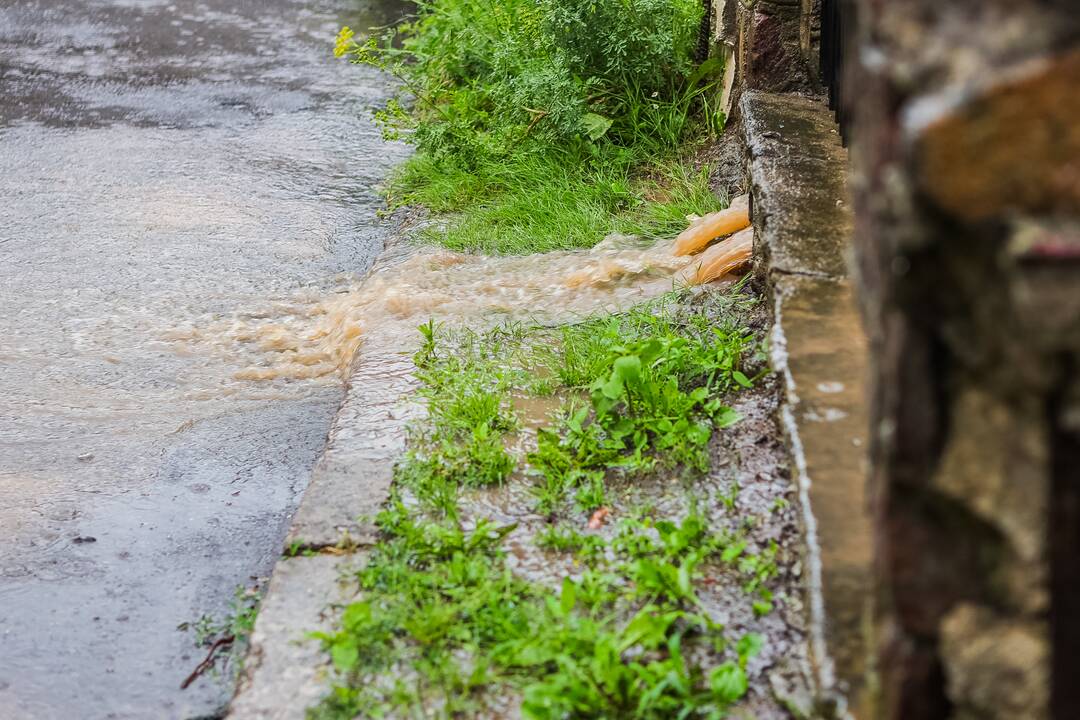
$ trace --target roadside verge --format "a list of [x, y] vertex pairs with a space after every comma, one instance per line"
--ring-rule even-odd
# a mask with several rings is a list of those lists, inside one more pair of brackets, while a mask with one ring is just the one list
[[[846, 159], [827, 109], [806, 98], [747, 92], [741, 103], [750, 174], [758, 276], [764, 280], [773, 314], [772, 362], [785, 387], [779, 420], [788, 441], [806, 538], [803, 562], [811, 646], [821, 716], [870, 718], [860, 704], [866, 654], [871, 540], [864, 487], [866, 438], [863, 392], [867, 353], [844, 258], [852, 227], [844, 186]], [[329, 690], [326, 654], [306, 634], [333, 624], [335, 609], [351, 600], [340, 580], [365, 561], [364, 550], [377, 539], [370, 519], [388, 496], [394, 462], [404, 451], [404, 427], [419, 409], [406, 403], [413, 390], [411, 352], [380, 354], [367, 350], [360, 353], [323, 456], [295, 516], [257, 622], [244, 672], [227, 717], [269, 719], [304, 718], [306, 708]]]

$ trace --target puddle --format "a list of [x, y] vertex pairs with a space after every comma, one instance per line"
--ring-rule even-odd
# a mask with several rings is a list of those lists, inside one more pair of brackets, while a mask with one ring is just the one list
[[541, 427], [553, 424], [555, 417], [565, 402], [561, 396], [543, 396], [513, 395], [511, 399], [513, 411], [521, 423], [524, 431], [535, 430]]

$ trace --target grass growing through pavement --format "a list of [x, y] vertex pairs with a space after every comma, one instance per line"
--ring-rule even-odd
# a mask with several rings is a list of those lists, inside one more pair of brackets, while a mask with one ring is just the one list
[[[767, 583], [775, 572], [775, 548], [755, 553], [739, 535], [713, 533], [693, 501], [682, 518], [653, 519], [645, 512], [620, 518], [608, 532], [579, 531], [588, 512], [633, 481], [662, 472], [691, 480], [707, 468], [706, 446], [714, 429], [738, 420], [718, 398], [754, 383], [742, 370], [744, 358], [757, 349], [757, 340], [738, 321], [739, 295], [718, 295], [712, 302], [727, 303], [727, 322], [682, 310], [669, 299], [621, 315], [556, 329], [505, 326], [485, 334], [445, 332], [431, 322], [420, 329], [425, 343], [414, 358], [430, 414], [412, 430], [409, 453], [398, 466], [392, 498], [377, 520], [383, 535], [359, 576], [362, 598], [345, 608], [338, 631], [320, 635], [339, 675], [334, 691], [308, 715], [316, 719], [393, 716], [458, 717], [488, 711], [511, 696], [527, 718], [720, 718], [748, 692], [747, 661], [760, 650], [761, 638], [753, 632], [731, 638], [705, 609], [699, 596], [705, 576], [726, 570], [738, 574], [758, 613], [769, 612]], [[528, 483], [549, 525], [531, 540], [548, 553], [553, 564], [572, 559], [576, 570], [553, 585], [527, 581], [512, 573], [503, 544], [517, 526], [462, 520], [463, 494], [513, 481]], [[535, 450], [524, 459], [508, 449], [507, 438], [521, 429], [511, 398], [523, 394], [555, 394], [565, 402], [555, 424], [538, 432]]]
[[418, 204], [451, 217], [433, 238], [453, 249], [514, 254], [592, 246], [612, 231], [669, 235], [687, 215], [719, 209], [702, 176], [682, 171], [682, 155], [725, 122], [713, 92], [722, 68], [718, 60], [693, 61], [704, 5], [695, 0], [419, 0], [415, 16], [381, 38], [358, 42], [347, 27], [341, 31], [335, 53], [391, 72], [402, 82], [402, 94], [376, 115], [388, 137], [404, 137], [418, 148], [388, 186], [391, 204]]
[[185, 622], [180, 624], [177, 629], [183, 631], [194, 630], [196, 646], [207, 649], [206, 655], [182, 683], [181, 688], [185, 689], [208, 671], [220, 678], [236, 679], [242, 668], [262, 597], [262, 590], [256, 585], [250, 588], [242, 586], [237, 587], [228, 613], [219, 618], [203, 615], [193, 623]]

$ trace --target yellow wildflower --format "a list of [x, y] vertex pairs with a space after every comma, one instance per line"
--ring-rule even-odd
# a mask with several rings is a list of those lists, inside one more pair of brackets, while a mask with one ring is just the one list
[[352, 40], [355, 34], [353, 30], [347, 26], [343, 26], [337, 37], [334, 52], [335, 57], [339, 58], [352, 50], [355, 44]]

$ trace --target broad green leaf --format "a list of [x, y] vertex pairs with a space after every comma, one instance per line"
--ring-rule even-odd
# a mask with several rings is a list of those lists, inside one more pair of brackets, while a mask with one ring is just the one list
[[372, 613], [370, 602], [356, 602], [347, 606], [342, 615], [342, 626], [348, 630], [355, 630], [365, 627], [370, 621]]
[[718, 701], [724, 704], [731, 704], [737, 701], [747, 692], [748, 684], [744, 669], [729, 661], [715, 668], [710, 674], [709, 686]]
[[741, 663], [745, 665], [747, 660], [757, 655], [763, 647], [764, 642], [762, 636], [756, 633], [747, 633], [741, 637], [737, 644], [736, 648]]
[[649, 365], [662, 354], [664, 347], [663, 343], [657, 339], [652, 339], [640, 346], [637, 350], [637, 354], [641, 359], [644, 364]]
[[678, 588], [684, 597], [691, 597], [693, 593], [692, 575], [696, 562], [687, 557], [680, 566], [678, 572]]
[[608, 429], [612, 436], [622, 438], [632, 433], [635, 428], [633, 420], [629, 418], [622, 418], [615, 423], [611, 425]]
[[588, 138], [594, 141], [598, 140], [606, 134], [613, 124], [612, 120], [603, 116], [591, 112], [585, 114], [582, 119], [583, 130]]
[[760, 617], [771, 613], [773, 609], [773, 605], [770, 601], [759, 600], [753, 602], [752, 607], [755, 616]]
[[617, 399], [610, 398], [602, 391], [593, 395], [593, 405], [597, 416], [602, 417], [606, 415], [617, 403]]
[[609, 400], [616, 400], [621, 397], [624, 389], [624, 383], [622, 377], [613, 371], [610, 377], [600, 388], [601, 393]]
[[567, 614], [572, 610], [576, 603], [577, 593], [577, 585], [568, 577], [563, 579], [560, 600], [560, 607], [563, 614]]
[[616, 359], [613, 365], [613, 370], [622, 377], [626, 381], [635, 381], [640, 378], [641, 370], [641, 359], [635, 355], [629, 355]]
[[708, 425], [696, 423], [687, 429], [687, 437], [693, 442], [699, 445], [705, 445], [712, 435], [712, 430]]
[[719, 74], [724, 69], [724, 58], [719, 55], [709, 58], [700, 64], [690, 76], [687, 82], [687, 86], [693, 88], [704, 78], [711, 75]]
[[729, 427], [737, 423], [742, 417], [738, 412], [731, 408], [726, 406], [720, 408], [717, 412], [714, 421], [717, 428], [724, 428]]
[[660, 646], [665, 639], [668, 631], [672, 624], [684, 614], [679, 611], [658, 614], [656, 605], [647, 605], [633, 617], [621, 634], [618, 650], [622, 652], [635, 645], [639, 644], [647, 649], [653, 649]]
[[350, 639], [344, 641], [338, 640], [330, 649], [332, 659], [336, 668], [342, 672], [348, 672], [354, 668], [359, 658], [359, 650], [354, 640]]
[[732, 562], [738, 558], [744, 551], [746, 547], [746, 541], [741, 541], [727, 547], [723, 552], [721, 558], [723, 562], [728, 563]]

